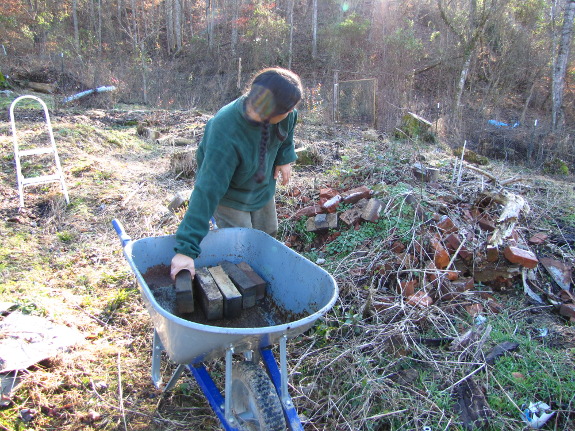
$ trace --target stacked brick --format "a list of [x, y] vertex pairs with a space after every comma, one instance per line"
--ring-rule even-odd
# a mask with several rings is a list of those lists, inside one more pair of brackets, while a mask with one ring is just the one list
[[237, 264], [227, 261], [222, 261], [217, 266], [196, 268], [196, 274], [193, 281], [188, 271], [183, 271], [176, 276], [176, 298], [179, 313], [190, 313], [194, 311], [196, 303], [200, 307], [207, 320], [231, 319], [239, 317], [244, 310], [255, 306], [257, 301], [263, 299], [266, 294], [267, 283], [256, 273], [250, 265], [245, 262], [241, 262]]

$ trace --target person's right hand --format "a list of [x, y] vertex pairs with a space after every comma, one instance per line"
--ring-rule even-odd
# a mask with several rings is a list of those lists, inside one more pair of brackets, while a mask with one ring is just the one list
[[186, 270], [190, 271], [192, 279], [195, 274], [195, 268], [194, 259], [188, 256], [178, 253], [173, 257], [171, 264], [171, 269], [170, 274], [171, 278], [175, 281], [176, 275], [182, 270]]

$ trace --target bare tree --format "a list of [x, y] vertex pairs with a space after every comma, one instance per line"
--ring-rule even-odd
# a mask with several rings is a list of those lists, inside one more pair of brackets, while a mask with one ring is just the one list
[[72, 9], [72, 13], [74, 32], [74, 46], [77, 53], [79, 53], [80, 50], [79, 33], [78, 17], [77, 12], [77, 0], [73, 0]]
[[562, 106], [563, 102], [563, 96], [565, 85], [565, 77], [569, 58], [571, 42], [573, 37], [573, 23], [575, 15], [575, 0], [566, 0], [566, 2], [558, 47], [553, 69], [552, 90], [552, 129], [555, 131], [563, 128], [564, 122]]
[[489, 20], [506, 2], [506, 0], [487, 0], [480, 2], [477, 0], [469, 0], [468, 9], [465, 20], [460, 20], [461, 12], [465, 10], [461, 4], [453, 4], [457, 2], [450, 2], [453, 8], [449, 8], [445, 5], [444, 0], [437, 0], [437, 4], [443, 21], [456, 37], [462, 48], [463, 61], [456, 90], [456, 96], [454, 102], [453, 112], [458, 114], [465, 85], [467, 81], [471, 66], [479, 40], [484, 31]]
[[288, 59], [288, 69], [291, 69], [293, 53], [293, 37], [294, 29], [293, 22], [294, 10], [294, 6], [295, 0], [288, 0], [288, 14], [289, 36]]
[[318, 26], [317, 19], [317, 13], [318, 11], [317, 0], [313, 0], [312, 21], [312, 57], [314, 60], [317, 56], [317, 24]]

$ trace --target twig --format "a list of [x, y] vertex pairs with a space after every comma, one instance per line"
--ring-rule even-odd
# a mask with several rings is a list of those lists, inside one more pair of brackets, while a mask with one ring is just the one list
[[462, 382], [478, 372], [484, 368], [486, 364], [482, 364], [482, 365], [456, 382], [445, 389], [444, 389], [440, 392], [446, 392], [453, 388]]
[[120, 352], [118, 352], [117, 360], [118, 376], [118, 384], [119, 400], [120, 410], [122, 417], [124, 425], [124, 429], [127, 431], [127, 425], [123, 402], [123, 392], [122, 388], [121, 369]]
[[459, 169], [457, 182], [456, 183], [456, 187], [459, 187], [461, 179], [462, 173], [463, 164], [467, 141], [465, 140], [463, 145], [461, 157]]
[[540, 306], [535, 306], [524, 308], [526, 309], [519, 310], [513, 313], [508, 316], [508, 319], [510, 319], [515, 316], [519, 314], [524, 312], [531, 311], [539, 309], [553, 308], [555, 306], [553, 305], [542, 305]]
[[363, 419], [366, 420], [380, 419], [380, 418], [392, 415], [406, 412], [409, 409], [401, 409], [403, 410], [398, 410], [396, 411], [378, 414], [370, 416], [366, 418]]

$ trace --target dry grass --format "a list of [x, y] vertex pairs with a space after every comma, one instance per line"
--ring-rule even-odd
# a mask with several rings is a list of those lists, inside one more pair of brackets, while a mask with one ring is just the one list
[[[192, 180], [174, 177], [169, 165], [174, 149], [145, 142], [136, 137], [135, 127], [116, 127], [110, 112], [94, 111], [82, 117], [67, 115], [53, 120], [71, 199], [67, 207], [56, 187], [44, 187], [26, 192], [25, 209], [19, 213], [8, 123], [0, 123], [1, 161], [0, 300], [34, 305], [32, 312], [45, 315], [55, 322], [80, 329], [86, 341], [63, 354], [22, 371], [23, 383], [13, 396], [11, 405], [0, 410], [1, 429], [122, 430], [214, 430], [220, 427], [195, 383], [182, 378], [175, 390], [165, 395], [153, 387], [150, 377], [152, 325], [138, 293], [137, 286], [122, 256], [120, 243], [109, 222], [117, 217], [134, 239], [174, 233], [180, 219], [164, 210], [174, 192], [190, 188]], [[409, 260], [399, 261], [394, 272], [374, 274], [377, 265], [396, 259], [389, 249], [387, 240], [357, 243], [354, 253], [327, 257], [326, 267], [335, 277], [342, 292], [337, 305], [312, 330], [287, 344], [291, 394], [307, 430], [414, 430], [433, 425], [433, 429], [461, 429], [452, 396], [455, 385], [470, 374], [490, 393], [497, 393], [504, 407], [499, 406], [491, 429], [524, 429], [520, 417], [505, 397], [513, 398], [515, 389], [492, 368], [484, 366], [481, 355], [497, 341], [491, 337], [453, 349], [431, 343], [448, 343], [473, 326], [473, 319], [462, 311], [462, 304], [485, 301], [476, 297], [424, 308], [409, 305], [391, 289], [395, 278], [415, 269]], [[279, 214], [284, 215], [282, 239], [302, 234], [290, 217], [304, 196], [316, 200], [319, 187], [388, 184], [391, 178], [407, 182], [409, 163], [422, 155], [439, 164], [446, 179], [451, 172], [448, 156], [434, 148], [379, 142], [366, 154], [367, 145], [354, 128], [324, 129], [309, 124], [299, 130], [302, 141], [320, 141], [323, 165], [296, 169], [292, 185], [278, 190]], [[495, 332], [502, 332], [506, 321], [517, 321], [516, 334], [526, 336], [541, 324], [550, 329], [550, 336], [541, 344], [562, 352], [573, 364], [573, 329], [545, 310], [531, 310], [520, 291], [495, 294], [505, 306], [504, 314], [485, 313]], [[543, 177], [536, 183], [543, 195], [532, 186], [522, 189], [535, 210], [528, 222], [547, 222], [551, 207], [572, 205], [560, 188], [552, 187], [551, 180]], [[198, 115], [151, 113], [148, 121], [183, 135], [197, 128]], [[573, 399], [564, 399], [555, 429], [566, 429], [573, 425]], [[415, 249], [420, 221], [407, 218], [408, 250]], [[391, 216], [406, 206], [404, 194], [387, 200], [386, 213]], [[477, 178], [468, 178], [459, 191], [463, 199], [471, 199], [477, 191]], [[301, 242], [298, 250], [311, 258], [326, 251]], [[19, 417], [24, 408], [36, 410], [33, 419], [25, 424]], [[221, 362], [208, 364], [215, 376], [222, 376]], [[508, 176], [516, 174], [495, 164], [496, 175]], [[165, 360], [163, 374], [169, 377], [173, 367]], [[561, 249], [568, 259], [574, 259], [570, 249]], [[385, 154], [379, 167], [373, 159]], [[396, 189], [383, 188], [383, 196]], [[437, 196], [421, 198], [436, 201]]]

